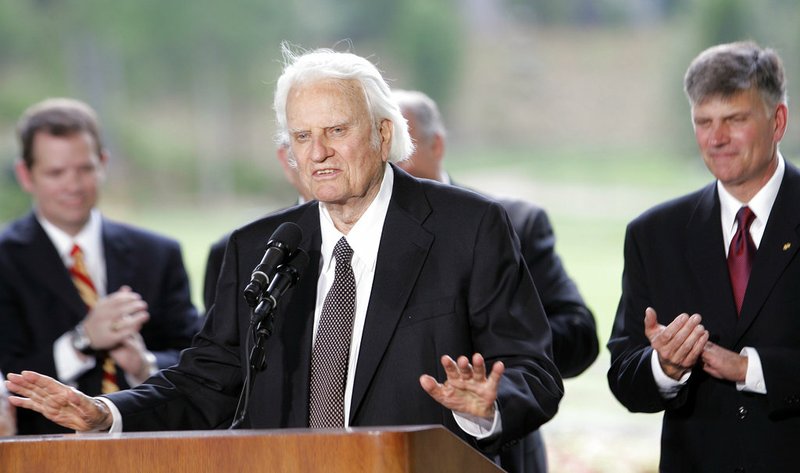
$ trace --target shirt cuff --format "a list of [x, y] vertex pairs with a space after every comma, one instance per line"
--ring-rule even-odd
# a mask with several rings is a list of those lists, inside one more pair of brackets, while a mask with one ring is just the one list
[[149, 351], [145, 351], [144, 359], [145, 358], [144, 362], [147, 366], [148, 375], [143, 379], [139, 379], [132, 374], [125, 372], [125, 377], [126, 381], [130, 387], [134, 387], [141, 384], [159, 371], [157, 364], [157, 358], [153, 353]]
[[737, 382], [736, 385], [737, 390], [763, 394], [767, 394], [766, 384], [764, 379], [763, 370], [759, 355], [756, 349], [751, 347], [744, 347], [739, 354], [748, 358], [745, 383]]
[[499, 435], [502, 431], [502, 422], [499, 413], [497, 402], [495, 402], [495, 411], [494, 418], [491, 420], [481, 417], [455, 411], [452, 411], [454, 418], [461, 429], [466, 433], [478, 439], [483, 439], [495, 435]]
[[66, 332], [54, 342], [53, 347], [54, 359], [57, 377], [60, 381], [73, 387], [77, 386], [77, 379], [82, 375], [96, 366], [96, 358], [92, 356], [80, 356], [72, 346], [70, 332]]
[[[93, 398], [101, 402], [106, 405], [110, 412], [112, 417], [112, 424], [107, 433], [121, 433], [123, 429], [122, 415], [114, 403], [107, 398], [103, 397], [97, 397]], [[93, 431], [87, 432], [83, 433], [97, 432], [101, 432], [103, 430], [99, 429]]]
[[675, 398], [680, 390], [688, 381], [691, 374], [691, 369], [678, 380], [676, 380], [666, 375], [663, 370], [658, 359], [658, 355], [656, 350], [652, 350], [651, 357], [651, 368], [655, 382], [662, 397], [666, 399], [671, 399]]

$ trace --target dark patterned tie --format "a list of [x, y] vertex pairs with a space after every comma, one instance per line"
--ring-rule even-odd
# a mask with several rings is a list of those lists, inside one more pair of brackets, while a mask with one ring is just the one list
[[[74, 284], [86, 306], [90, 309], [98, 302], [98, 294], [86, 268], [81, 248], [75, 243], [70, 253], [73, 263], [69, 270], [71, 276]], [[119, 390], [116, 365], [110, 356], [106, 355], [98, 358], [98, 362], [102, 362], [103, 372], [103, 377], [101, 385], [101, 393], [105, 394], [115, 392]]]
[[344, 428], [344, 395], [347, 376], [356, 298], [355, 278], [351, 264], [353, 252], [343, 236], [337, 243], [333, 252], [336, 261], [334, 281], [324, 301], [315, 343], [312, 351], [310, 377], [309, 427], [314, 428]]
[[739, 209], [736, 216], [737, 224], [737, 228], [730, 245], [728, 257], [728, 265], [730, 278], [738, 315], [741, 311], [744, 295], [747, 287], [753, 260], [756, 253], [756, 249], [749, 231], [751, 225], [755, 218], [754, 214], [749, 207], [744, 206]]

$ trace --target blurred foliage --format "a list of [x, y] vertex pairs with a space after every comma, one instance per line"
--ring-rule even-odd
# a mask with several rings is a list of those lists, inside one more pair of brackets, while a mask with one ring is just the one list
[[[780, 50], [791, 78], [800, 75], [793, 52], [800, 43], [800, 33], [795, 25], [800, 8], [794, 0], [367, 0], [228, 0], [138, 0], [133, 2], [100, 0], [0, 0], [0, 160], [8, 170], [16, 153], [12, 127], [24, 108], [48, 96], [66, 95], [85, 100], [98, 110], [112, 157], [108, 192], [123, 203], [161, 203], [165, 198], [204, 202], [231, 195], [263, 196], [281, 200], [288, 190], [273, 156], [271, 94], [281, 66], [279, 44], [283, 39], [304, 48], [329, 47], [350, 49], [375, 61], [393, 86], [422, 89], [439, 102], [453, 135], [465, 149], [478, 143], [493, 149], [507, 141], [523, 147], [547, 139], [547, 147], [564, 140], [560, 129], [593, 126], [596, 133], [578, 132], [584, 147], [607, 146], [605, 127], [637, 130], [612, 136], [639, 138], [640, 142], [611, 143], [610, 153], [626, 155], [623, 145], [638, 151], [649, 144], [663, 155], [693, 156], [683, 97], [679, 97], [681, 71], [697, 52], [715, 42], [751, 38]], [[646, 135], [638, 131], [643, 119], [630, 108], [618, 119], [582, 117], [615, 108], [617, 97], [607, 88], [665, 76], [665, 80], [646, 89], [666, 98], [649, 103], [646, 118], [658, 130]], [[619, 54], [627, 54], [609, 36], [625, 38], [643, 27], [667, 31], [646, 37], [656, 43], [640, 48], [661, 56], [640, 79], [634, 75], [639, 63], [613, 77]], [[0, 223], [22, 212], [28, 204], [7, 170], [0, 183]], [[580, 31], [583, 38], [588, 25], [597, 40], [570, 41], [562, 59], [539, 49], [542, 36], [557, 29], [548, 41]], [[558, 116], [559, 109], [568, 110], [571, 126], [533, 129], [535, 115]], [[575, 84], [585, 90], [558, 88], [588, 71], [607, 74]], [[798, 140], [791, 132], [784, 141], [784, 148], [797, 148]], [[659, 35], [667, 36], [670, 51], [664, 51]]]
[[701, 43], [710, 45], [735, 41], [761, 36], [759, 33], [758, 12], [757, 8], [751, 0], [707, 0], [699, 3], [697, 19], [702, 28], [698, 29], [701, 36]]
[[[459, 17], [455, 0], [396, 2], [385, 0], [299, 0], [291, 3], [274, 0], [237, 0], [225, 3], [214, 0], [138, 0], [134, 2], [95, 0], [0, 0], [0, 131], [11, 134], [17, 117], [27, 106], [49, 96], [70, 95], [89, 102], [98, 112], [104, 129], [105, 144], [112, 151], [110, 191], [123, 199], [157, 202], [163, 195], [199, 195], [204, 200], [220, 193], [286, 193], [286, 186], [272, 159], [271, 90], [281, 68], [279, 44], [285, 39], [303, 48], [330, 47], [350, 49], [381, 62], [383, 58], [409, 82], [445, 103], [457, 78], [461, 54]], [[11, 178], [0, 190], [0, 222], [18, 214], [21, 201]], [[1, 144], [0, 153], [5, 163], [11, 162], [16, 151], [12, 144]]]
[[454, 9], [452, 2], [434, 2], [427, 0], [410, 0], [405, 2], [396, 2], [403, 7], [398, 13], [398, 21], [391, 30], [390, 41], [397, 58], [407, 65], [411, 71], [408, 82], [416, 88], [425, 92], [445, 109], [453, 97], [458, 85], [457, 80], [461, 75], [462, 60], [458, 53], [465, 34], [461, 25], [452, 20]]
[[511, 0], [510, 3], [518, 14], [525, 15], [529, 20], [544, 24], [557, 24], [574, 25], [583, 27], [590, 26], [606, 27], [652, 20], [663, 20], [681, 9], [688, 0]]

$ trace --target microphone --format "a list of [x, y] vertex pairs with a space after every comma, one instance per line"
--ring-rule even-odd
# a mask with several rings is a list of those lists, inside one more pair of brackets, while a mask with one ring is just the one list
[[276, 273], [260, 302], [252, 314], [251, 323], [256, 324], [259, 322], [277, 306], [278, 301], [286, 291], [297, 283], [301, 274], [305, 269], [309, 262], [309, 256], [303, 249], [297, 249], [290, 257], [286, 263], [278, 266]]
[[256, 306], [259, 297], [263, 291], [269, 284], [277, 268], [286, 258], [290, 254], [295, 251], [302, 238], [302, 231], [297, 224], [290, 222], [284, 222], [274, 231], [267, 244], [267, 248], [260, 262], [254, 269], [251, 275], [251, 280], [244, 290], [244, 297], [250, 307]]

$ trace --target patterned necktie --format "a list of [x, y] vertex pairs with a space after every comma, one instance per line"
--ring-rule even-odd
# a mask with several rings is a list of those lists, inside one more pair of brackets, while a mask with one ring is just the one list
[[730, 245], [728, 257], [728, 265], [730, 278], [737, 310], [737, 315], [740, 314], [744, 296], [747, 287], [753, 260], [756, 253], [756, 249], [749, 231], [751, 225], [755, 218], [755, 215], [749, 207], [744, 206], [739, 209], [736, 216], [737, 224], [737, 228]]
[[334, 281], [324, 301], [315, 343], [312, 351], [310, 377], [309, 425], [313, 428], [344, 428], [344, 395], [346, 383], [356, 298], [356, 289], [354, 273], [350, 263], [354, 253], [343, 236], [336, 245], [333, 252], [336, 261]]
[[[77, 244], [74, 244], [70, 253], [73, 263], [69, 270], [71, 276], [74, 284], [86, 306], [90, 309], [98, 302], [98, 294], [86, 268], [82, 250]], [[102, 361], [103, 371], [103, 378], [101, 386], [101, 393], [105, 394], [118, 391], [119, 387], [117, 381], [117, 372], [115, 364], [112, 358], [107, 355], [98, 359]]]

